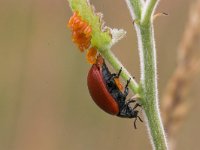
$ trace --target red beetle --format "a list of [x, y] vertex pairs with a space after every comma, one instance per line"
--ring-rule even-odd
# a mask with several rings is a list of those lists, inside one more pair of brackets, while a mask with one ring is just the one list
[[138, 112], [139, 111], [135, 110], [138, 106], [142, 106], [139, 104], [137, 102], [133, 108], [129, 104], [137, 101], [132, 99], [128, 100], [130, 101], [125, 101], [129, 91], [128, 86], [130, 79], [128, 80], [123, 93], [122, 92], [119, 87], [117, 81], [116, 83], [116, 79], [118, 79], [122, 70], [121, 68], [118, 74], [111, 74], [111, 73], [105, 63], [103, 58], [99, 55], [95, 64], [93, 64], [88, 74], [87, 81], [89, 91], [91, 96], [94, 101], [101, 109], [110, 114], [115, 115], [119, 117], [126, 118], [135, 118], [134, 125], [135, 129], [136, 127], [136, 121], [138, 117], [141, 122], [142, 122], [141, 118], [138, 116]]

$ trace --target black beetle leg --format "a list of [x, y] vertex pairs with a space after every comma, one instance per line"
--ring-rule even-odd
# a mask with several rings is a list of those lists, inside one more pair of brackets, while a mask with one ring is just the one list
[[141, 107], [141, 105], [137, 103], [136, 103], [134, 107], [132, 108], [135, 109], [138, 107]]
[[[128, 110], [129, 104], [131, 103], [135, 103], [137, 101], [135, 100], [131, 100], [129, 101], [125, 104], [124, 105], [121, 110], [125, 110], [125, 113], [129, 113], [127, 112]], [[137, 107], [142, 105], [136, 104], [134, 108], [131, 109], [133, 110]], [[137, 105], [137, 106], [136, 107], [136, 105]]]
[[116, 77], [116, 78], [120, 78], [119, 77], [122, 71], [122, 67], [121, 67]]
[[111, 79], [116, 77], [118, 75], [114, 73], [112, 74], [111, 75], [108, 79], [108, 80], [112, 80]]
[[119, 78], [120, 75], [122, 71], [122, 67], [121, 67], [117, 75], [116, 73], [111, 74], [110, 78], [107, 80], [111, 80], [113, 78]]
[[125, 104], [129, 105], [131, 103], [135, 103], [137, 101], [135, 100], [130, 100]]
[[128, 104], [124, 104], [124, 106], [120, 109], [123, 110], [125, 109], [126, 113], [127, 111]]
[[129, 92], [128, 86], [130, 82], [131, 78], [129, 80], [128, 79], [125, 87], [124, 94], [126, 96], [127, 96]]
[[[138, 115], [135, 117], [134, 124], [134, 128], [137, 129], [136, 123], [138, 116]], [[136, 114], [138, 114], [138, 110], [137, 112], [136, 110]]]
[[135, 118], [134, 123], [134, 128], [137, 129], [136, 124], [137, 118]]
[[139, 118], [139, 119], [142, 123], [143, 121], [138, 115], [137, 118]]
[[126, 102], [122, 108], [122, 110], [128, 107], [130, 103], [133, 103], [137, 101], [135, 100], [131, 100], [127, 102], [127, 104]]
[[[134, 128], [137, 129], [136, 123], [138, 118], [142, 123], [143, 121], [138, 115], [135, 117], [134, 124]], [[138, 114], [138, 111], [135, 112]]]
[[128, 87], [129, 84], [131, 79], [130, 77], [128, 81], [127, 79], [127, 82], [125, 88], [129, 88]]

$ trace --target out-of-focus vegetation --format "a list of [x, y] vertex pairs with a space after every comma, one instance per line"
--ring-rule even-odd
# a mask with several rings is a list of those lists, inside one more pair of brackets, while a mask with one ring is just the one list
[[[91, 99], [88, 92], [86, 83], [87, 73], [90, 66], [87, 62], [84, 55], [81, 54], [78, 49], [71, 41], [71, 35], [70, 30], [66, 28], [67, 21], [72, 13], [69, 8], [67, 1], [42, 0], [0, 0], [0, 109], [0, 150], [88, 150], [92, 149], [99, 150], [109, 150], [134, 149], [145, 150], [150, 148], [148, 137], [146, 137], [146, 130], [143, 124], [138, 123], [138, 130], [133, 130], [133, 121], [119, 118], [108, 115], [98, 108]], [[161, 0], [159, 8], [156, 12], [166, 12], [170, 16], [157, 18], [155, 24], [155, 31], [158, 54], [158, 66], [160, 95], [162, 95], [164, 90], [171, 75], [176, 67], [177, 53], [177, 49], [187, 23], [190, 4], [195, 1], [187, 0], [167, 1]], [[128, 32], [126, 37], [115, 46], [112, 49], [127, 68], [139, 80], [139, 66], [137, 44], [135, 33], [127, 7], [124, 1], [110, 1], [104, 0], [100, 1], [96, 0], [91, 0], [97, 10], [103, 12], [106, 23], [112, 27], [123, 28]], [[199, 138], [198, 129], [200, 122], [199, 114], [200, 112], [199, 92], [200, 84], [200, 79], [196, 78], [187, 97], [190, 101], [190, 110], [186, 119], [177, 138], [177, 150], [198, 150], [200, 143], [194, 140]], [[200, 45], [198, 44], [194, 47], [199, 51]], [[198, 38], [196, 43], [200, 43]]]

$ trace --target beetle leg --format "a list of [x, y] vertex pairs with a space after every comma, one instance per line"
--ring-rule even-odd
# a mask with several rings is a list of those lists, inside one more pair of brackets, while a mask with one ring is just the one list
[[[131, 103], [135, 103], [137, 101], [135, 100], [131, 100], [129, 101], [125, 104], [124, 105], [122, 108], [122, 110], [125, 109], [126, 110], [126, 114], [128, 109], [126, 108], [129, 107], [130, 102]], [[138, 107], [138, 106], [137, 105], [137, 107]]]
[[139, 118], [139, 119], [142, 123], [143, 121], [138, 115], [137, 118]]
[[137, 101], [135, 100], [130, 100], [125, 104], [129, 105], [131, 103], [135, 103]]
[[123, 109], [127, 110], [128, 105], [126, 104], [125, 103], [121, 110], [125, 110]]
[[130, 82], [131, 78], [130, 77], [128, 81], [127, 79], [127, 83], [125, 87], [126, 88], [128, 88], [128, 86]]
[[139, 106], [140, 108], [142, 106], [138, 100], [138, 96], [136, 95], [132, 97], [128, 100], [127, 104], [136, 102], [136, 106], [135, 104], [134, 109]]
[[138, 116], [137, 116], [134, 121], [134, 128], [137, 129], [136, 123], [138, 118], [142, 123], [144, 121]]
[[125, 87], [124, 94], [126, 96], [127, 96], [129, 92], [128, 86], [130, 82], [131, 78], [129, 80], [128, 79]]
[[134, 121], [134, 128], [137, 129], [136, 125], [137, 117], [136, 117]]
[[137, 129], [136, 123], [138, 116], [138, 111], [135, 111], [136, 114], [134, 122], [134, 128]]
[[141, 107], [141, 105], [137, 103], [136, 103], [134, 107], [132, 108], [135, 109], [138, 107]]
[[111, 79], [116, 77], [118, 75], [114, 73], [112, 74], [111, 75], [108, 79], [108, 80], [112, 80]]
[[120, 78], [119, 77], [122, 71], [122, 67], [121, 67], [116, 77], [116, 78]]
[[131, 103], [135, 103], [136, 102], [135, 106], [131, 109], [136, 109], [137, 107], [141, 107], [142, 105], [138, 103], [137, 99], [135, 97], [131, 97], [133, 98], [130, 98], [126, 104], [127, 105], [129, 105]]
[[117, 75], [116, 73], [111, 74], [110, 78], [108, 80], [112, 79], [113, 78], [119, 78], [120, 75], [122, 71], [122, 67], [121, 67]]

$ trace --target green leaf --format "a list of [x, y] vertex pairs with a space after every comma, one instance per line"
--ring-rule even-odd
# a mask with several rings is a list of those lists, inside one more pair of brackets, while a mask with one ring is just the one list
[[108, 49], [111, 45], [112, 39], [110, 32], [109, 33], [109, 28], [103, 28], [103, 22], [101, 18], [102, 15], [99, 13], [95, 13], [94, 11], [94, 7], [90, 5], [88, 1], [86, 0], [68, 0], [70, 4], [72, 11], [77, 12], [82, 18], [85, 21], [91, 26], [92, 30], [92, 35], [91, 44], [92, 46], [97, 48], [100, 52], [101, 51]]

